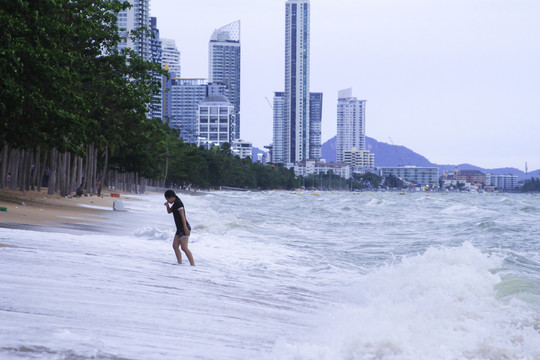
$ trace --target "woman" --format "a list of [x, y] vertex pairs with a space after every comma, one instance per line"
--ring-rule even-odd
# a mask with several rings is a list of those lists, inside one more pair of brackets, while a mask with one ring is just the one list
[[167, 201], [163, 204], [167, 207], [167, 212], [173, 214], [174, 219], [177, 229], [173, 242], [173, 247], [179, 264], [182, 264], [182, 256], [179, 247], [186, 255], [192, 267], [196, 265], [195, 264], [192, 253], [188, 248], [188, 242], [191, 228], [186, 218], [184, 206], [181, 200], [176, 195], [173, 190], [167, 190], [164, 195]]

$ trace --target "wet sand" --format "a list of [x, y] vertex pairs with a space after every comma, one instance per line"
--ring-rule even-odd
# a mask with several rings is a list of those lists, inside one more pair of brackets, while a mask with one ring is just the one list
[[113, 204], [115, 200], [128, 201], [137, 201], [128, 195], [120, 193], [120, 197], [111, 197], [111, 191], [102, 191], [102, 196], [62, 197], [58, 194], [49, 195], [46, 188], [39, 191], [27, 191], [23, 192], [16, 190], [0, 189], [0, 208], [7, 208], [7, 211], [0, 211], [0, 227], [18, 229], [28, 229], [42, 231], [47, 231], [51, 228], [67, 231], [74, 230], [91, 229], [93, 224], [96, 225], [108, 220], [113, 212]]

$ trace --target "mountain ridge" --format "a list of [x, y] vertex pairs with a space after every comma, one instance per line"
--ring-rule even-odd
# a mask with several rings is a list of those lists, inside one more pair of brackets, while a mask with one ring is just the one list
[[[438, 167], [441, 172], [448, 171], [449, 173], [453, 172], [456, 167], [461, 170], [479, 170], [483, 172], [499, 175], [505, 175], [509, 174], [518, 176], [518, 180], [524, 180], [532, 177], [536, 177], [540, 178], [540, 169], [528, 172], [526, 175], [524, 171], [512, 167], [496, 168], [489, 169], [466, 163], [454, 165], [455, 164], [438, 164], [430, 162], [427, 158], [402, 145], [397, 145], [380, 142], [373, 138], [366, 136], [366, 148], [375, 154], [375, 167], [392, 166], [407, 166], [430, 167]], [[321, 147], [322, 157], [327, 162], [336, 162], [336, 142], [337, 136], [335, 136], [323, 143]], [[253, 147], [252, 154], [253, 161], [257, 161], [257, 153], [267, 153], [259, 148]]]
[[[540, 169], [528, 172], [526, 175], [524, 171], [512, 167], [496, 168], [489, 169], [466, 163], [460, 164], [438, 164], [430, 162], [427, 158], [402, 145], [395, 145], [377, 141], [376, 139], [366, 136], [366, 148], [375, 154], [375, 167], [392, 166], [408, 166], [431, 167], [438, 167], [441, 172], [447, 171], [452, 173], [456, 167], [461, 170], [479, 170], [488, 173], [499, 175], [504, 175], [509, 174], [518, 176], [518, 180], [523, 180], [532, 177], [540, 177]], [[336, 162], [336, 143], [337, 135], [322, 144], [322, 157], [328, 162]]]

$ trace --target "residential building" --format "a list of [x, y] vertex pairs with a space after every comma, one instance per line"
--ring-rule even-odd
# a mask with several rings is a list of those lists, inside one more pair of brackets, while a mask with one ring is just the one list
[[323, 93], [317, 92], [310, 93], [309, 130], [309, 159], [313, 159], [318, 160], [321, 158], [321, 147], [322, 143], [321, 136], [322, 114], [323, 98]]
[[181, 55], [180, 51], [176, 48], [175, 40], [162, 38], [162, 58], [163, 64], [167, 66], [169, 71], [170, 77], [175, 78], [181, 78], [181, 65], [180, 61], [181, 59]]
[[[157, 27], [157, 17], [151, 17], [151, 31], [152, 35], [150, 39], [150, 61], [161, 65], [163, 60], [162, 59], [162, 43], [160, 39], [160, 35], [159, 30]], [[162, 75], [154, 72], [153, 75], [154, 78], [161, 83], [160, 90], [156, 92], [152, 95], [153, 99], [152, 103], [149, 106], [149, 118], [158, 118], [163, 121], [164, 116], [163, 107], [163, 82], [167, 80], [162, 77]]]
[[352, 149], [343, 151], [343, 161], [349, 165], [354, 168], [361, 169], [372, 169], [375, 167], [374, 162], [374, 154], [366, 150], [359, 150], [353, 147]]
[[378, 168], [379, 176], [386, 177], [391, 175], [395, 176], [409, 184], [419, 185], [423, 186], [427, 185], [434, 186], [438, 186], [439, 182], [439, 169], [436, 167], [425, 167], [407, 166], [402, 167], [382, 167]]
[[344, 163], [328, 163], [316, 161], [315, 159], [309, 159], [305, 161], [297, 163], [294, 167], [295, 175], [304, 177], [313, 174], [321, 174], [319, 173], [327, 174], [329, 170], [334, 174], [339, 176], [345, 179], [349, 179], [351, 175], [351, 169], [349, 165]]
[[309, 157], [310, 133], [309, 125], [310, 93], [310, 0], [287, 0], [286, 5], [285, 36], [285, 119], [288, 133], [286, 137], [286, 162], [295, 163], [305, 160]]
[[[252, 157], [252, 144], [253, 143], [239, 139], [237, 140], [233, 140], [231, 146], [231, 150], [233, 155], [236, 155], [243, 159], [248, 157]], [[262, 156], [262, 154], [258, 154], [260, 155]], [[262, 157], [261, 159], [262, 162]]]
[[269, 144], [271, 145], [265, 145], [264, 148], [268, 150], [267, 153], [266, 159], [263, 159], [263, 161], [266, 160], [266, 162], [273, 163], [273, 144]]
[[222, 84], [226, 86], [227, 90], [227, 97], [234, 108], [234, 112], [231, 124], [231, 140], [240, 139], [240, 83], [241, 57], [240, 34], [240, 21], [237, 21], [220, 28], [214, 31], [209, 42], [209, 83]]
[[167, 100], [167, 119], [170, 127], [176, 128], [180, 130], [180, 136], [186, 143], [199, 144], [198, 135], [199, 137], [197, 123], [199, 104], [201, 101], [212, 95], [223, 95], [225, 92], [225, 86], [221, 85], [207, 84], [206, 79], [188, 78], [171, 78], [168, 83], [169, 90], [166, 94]]
[[214, 146], [221, 146], [225, 143], [230, 143], [230, 129], [231, 121], [234, 116], [234, 107], [224, 95], [209, 95], [199, 103], [197, 117], [197, 127], [198, 131], [197, 138], [197, 142], [198, 146], [203, 146], [208, 149]]
[[499, 190], [512, 190], [518, 187], [518, 179], [516, 175], [497, 175], [491, 174], [491, 185], [498, 189]]
[[479, 170], [461, 170], [457, 169], [454, 173], [454, 180], [473, 184], [491, 185], [487, 183], [486, 174]]
[[273, 100], [273, 142], [271, 152], [271, 162], [276, 163], [281, 163], [285, 164], [289, 162], [290, 157], [288, 156], [289, 144], [288, 140], [289, 138], [289, 128], [286, 119], [286, 100], [284, 92], [275, 92]]
[[362, 150], [366, 150], [365, 129], [365, 112], [366, 100], [359, 100], [352, 96], [352, 87], [344, 90], [339, 91], [338, 95], [337, 116], [337, 128], [336, 151], [336, 162], [344, 162], [344, 151], [353, 149]]
[[134, 39], [131, 38], [130, 33], [143, 29], [151, 29], [151, 22], [149, 10], [149, 6], [150, 0], [127, 0], [132, 6], [128, 9], [121, 11], [117, 14], [118, 22], [118, 26], [121, 38], [121, 41], [118, 46], [120, 50], [129, 48], [133, 50], [145, 60], [150, 60], [151, 54], [150, 43], [151, 35], [146, 31], [139, 31], [138, 36]]

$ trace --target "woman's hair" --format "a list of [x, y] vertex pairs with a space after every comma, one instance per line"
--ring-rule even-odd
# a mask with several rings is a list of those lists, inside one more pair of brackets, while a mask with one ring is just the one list
[[176, 197], [176, 195], [174, 191], [172, 190], [167, 190], [164, 195], [166, 199], [167, 198]]

